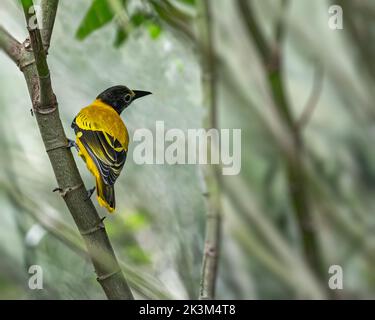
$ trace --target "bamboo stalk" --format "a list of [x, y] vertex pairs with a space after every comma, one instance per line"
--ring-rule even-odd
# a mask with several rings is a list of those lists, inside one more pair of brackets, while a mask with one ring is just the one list
[[[30, 21], [32, 17], [35, 25], [36, 20], [30, 8], [33, 4], [32, 0], [22, 0], [26, 20], [29, 32], [30, 39], [20, 46], [20, 54], [14, 54], [13, 50], [9, 50], [15, 42], [0, 28], [0, 46], [16, 61], [24, 75], [28, 87], [40, 133], [55, 174], [61, 194], [84, 240], [97, 275], [97, 279], [109, 299], [133, 299], [133, 296], [125, 278], [122, 273], [104, 226], [91, 200], [87, 200], [87, 193], [71, 152], [67, 147], [67, 139], [60, 119], [55, 96], [51, 84], [45, 49], [42, 40], [42, 36], [39, 29], [30, 25]], [[49, 42], [57, 9], [57, 3], [44, 0], [41, 7], [47, 11], [43, 12], [44, 23], [49, 29], [44, 31], [44, 38]], [[105, 261], [100, 257], [105, 254]]]
[[[249, 35], [254, 42], [260, 56], [262, 60], [264, 69], [267, 74], [268, 85], [275, 105], [280, 113], [291, 134], [293, 140], [294, 150], [293, 156], [287, 159], [286, 168], [290, 198], [295, 214], [300, 233], [302, 238], [303, 250], [306, 259], [318, 278], [324, 279], [323, 263], [316, 235], [314, 221], [309, 203], [307, 188], [305, 187], [306, 175], [303, 162], [304, 151], [303, 140], [299, 128], [291, 113], [290, 105], [287, 96], [285, 86], [282, 75], [283, 68], [280, 49], [285, 31], [282, 23], [278, 23], [279, 30], [276, 30], [276, 46], [269, 45], [266, 41], [259, 27], [254, 15], [253, 9], [249, 1], [245, 0], [237, 0], [238, 9]], [[285, 1], [284, 6], [288, 4]]]
[[17, 64], [19, 63], [21, 52], [21, 44], [14, 38], [1, 26], [0, 27], [0, 47], [8, 56], [11, 59]]
[[[207, 165], [204, 169], [204, 176], [207, 190], [206, 195], [206, 217], [205, 246], [203, 256], [199, 299], [214, 299], [217, 276], [221, 236], [221, 214], [220, 185], [221, 179], [217, 165]], [[200, 16], [199, 25], [200, 41], [199, 45], [201, 56], [203, 103], [206, 113], [205, 125], [206, 129], [218, 128], [218, 121], [216, 91], [216, 66], [213, 41], [212, 22], [210, 2], [207, 0], [199, 0], [199, 12]], [[219, 142], [216, 138], [212, 138], [212, 144], [213, 148], [218, 148]], [[207, 151], [210, 156], [211, 152], [210, 146]]]
[[42, 17], [42, 25], [41, 34], [45, 51], [48, 52], [48, 48], [49, 50], [51, 36], [53, 31], [54, 23], [56, 15], [59, 2], [59, 0], [51, 0], [47, 1], [42, 1], [41, 3]]

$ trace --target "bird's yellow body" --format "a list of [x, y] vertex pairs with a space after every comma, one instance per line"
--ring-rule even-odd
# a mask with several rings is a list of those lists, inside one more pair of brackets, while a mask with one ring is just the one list
[[[98, 202], [110, 212], [114, 211], [116, 206], [114, 185], [124, 166], [127, 156], [129, 138], [127, 128], [119, 115], [135, 100], [150, 94], [152, 92], [137, 90], [132, 90], [125, 86], [121, 85], [117, 85], [109, 88], [99, 94], [93, 103], [82, 109], [74, 119], [71, 125], [75, 132], [76, 136], [76, 140], [75, 144], [79, 151], [79, 154], [86, 163], [88, 169], [96, 179], [96, 186]], [[70, 141], [69, 146], [74, 145], [74, 142]], [[94, 189], [91, 189], [89, 195], [91, 196]]]
[[[79, 150], [79, 154], [84, 160], [89, 171], [92, 173], [96, 180], [97, 194], [98, 201], [101, 206], [106, 207], [109, 212], [114, 212], [114, 207], [109, 204], [103, 195], [104, 181], [97, 164], [94, 160], [94, 158], [83, 141], [84, 131], [101, 132], [109, 146], [118, 153], [125, 152], [125, 155], [128, 149], [129, 138], [127, 129], [119, 114], [110, 106], [99, 100], [95, 100], [94, 102], [80, 111], [75, 119], [75, 123], [81, 131], [78, 131], [76, 135], [76, 140]], [[110, 158], [112, 157], [105, 153], [105, 148], [103, 149], [101, 145], [94, 146], [92, 143], [90, 146], [93, 150], [97, 158], [109, 164], [117, 159]], [[113, 144], [116, 139], [120, 143], [117, 145]]]
[[95, 100], [92, 104], [82, 109], [78, 114], [76, 118], [76, 123], [81, 129], [95, 131], [100, 131], [113, 137], [118, 140], [125, 150], [127, 151], [129, 139], [128, 132], [126, 127], [119, 114], [110, 106], [103, 102], [99, 100]]

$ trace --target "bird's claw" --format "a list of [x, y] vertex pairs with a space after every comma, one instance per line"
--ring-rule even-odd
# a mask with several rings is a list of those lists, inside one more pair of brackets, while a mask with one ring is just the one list
[[67, 148], [69, 148], [69, 149], [73, 147], [75, 147], [78, 151], [79, 149], [77, 143], [73, 140], [69, 139], [68, 140]]
[[87, 199], [86, 197], [85, 201], [89, 200], [96, 189], [95, 185], [93, 188], [87, 190]]

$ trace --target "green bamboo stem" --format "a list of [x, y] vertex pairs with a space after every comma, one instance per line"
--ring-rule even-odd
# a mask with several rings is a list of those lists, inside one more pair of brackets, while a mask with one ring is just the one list
[[[215, 299], [215, 289], [217, 277], [221, 235], [221, 213], [220, 186], [221, 178], [216, 165], [207, 165], [204, 169], [204, 176], [207, 190], [206, 195], [206, 216], [205, 247], [203, 255], [200, 290], [199, 295], [199, 299]], [[209, 0], [201, 0], [198, 2], [199, 8], [199, 27], [200, 39], [199, 46], [201, 54], [202, 85], [203, 103], [206, 113], [205, 125], [206, 129], [217, 128], [218, 126], [217, 102], [216, 95], [216, 66], [213, 41], [211, 9]], [[214, 139], [212, 142], [213, 148], [217, 148], [219, 142]], [[210, 148], [206, 151], [211, 154]]]
[[[314, 221], [309, 203], [307, 189], [305, 185], [305, 171], [303, 161], [304, 150], [302, 137], [296, 121], [293, 118], [286, 92], [285, 85], [282, 76], [283, 72], [283, 68], [280, 50], [282, 38], [284, 34], [284, 30], [277, 30], [276, 34], [277, 42], [275, 47], [268, 44], [259, 27], [254, 15], [252, 7], [249, 1], [245, 0], [237, 0], [238, 9], [248, 32], [255, 45], [262, 60], [263, 66], [267, 74], [268, 85], [275, 105], [282, 116], [282, 118], [289, 129], [294, 147], [294, 152], [292, 156], [287, 159], [286, 167], [290, 198], [296, 217], [303, 244], [303, 252], [310, 266], [314, 271], [317, 277], [323, 280], [324, 273], [322, 259], [315, 230]], [[283, 28], [283, 24], [279, 23], [278, 28]]]
[[[58, 184], [59, 189], [68, 208], [84, 240], [95, 270], [98, 281], [102, 287], [108, 299], [133, 299], [133, 296], [125, 278], [122, 273], [104, 226], [91, 200], [87, 200], [87, 193], [71, 152], [67, 145], [67, 139], [60, 119], [55, 96], [52, 89], [46, 55], [41, 33], [38, 28], [33, 28], [29, 23], [33, 13], [29, 9], [33, 4], [32, 0], [22, 0], [26, 20], [30, 38], [21, 45], [14, 42], [4, 30], [0, 28], [0, 47], [17, 63], [24, 75], [28, 88], [38, 126]], [[46, 11], [42, 13], [46, 19], [43, 23], [51, 29], [44, 31], [44, 38], [49, 41], [56, 12], [57, 4], [53, 5], [51, 1], [43, 0], [42, 6]], [[17, 50], [9, 49], [17, 44]], [[100, 258], [104, 255], [105, 259]]]
[[195, 44], [197, 41], [195, 34], [192, 31], [190, 27], [189, 22], [190, 17], [183, 14], [178, 10], [177, 10], [167, 1], [150, 0], [150, 2], [161, 19], [165, 21], [166, 23], [182, 33], [188, 40]]
[[[63, 221], [54, 215], [46, 215], [38, 203], [33, 199], [24, 194], [23, 193], [16, 181], [12, 181], [11, 185], [0, 182], [0, 188], [4, 190], [13, 203], [15, 203], [16, 207], [27, 214], [38, 223], [56, 239], [68, 248], [84, 259], [89, 261], [90, 257], [80, 235], [76, 231]], [[148, 299], [171, 299], [170, 295], [163, 287], [158, 284], [152, 284], [156, 281], [149, 276], [150, 280], [147, 280], [147, 275], [140, 271], [128, 266], [121, 261], [118, 261], [129, 277], [129, 283], [132, 288], [141, 295]]]
[[18, 63], [20, 59], [21, 55], [21, 44], [14, 38], [0, 25], [0, 47], [8, 56], [11, 59], [16, 63]]
[[45, 51], [46, 51], [47, 54], [50, 44], [51, 36], [53, 31], [54, 23], [56, 15], [59, 2], [59, 0], [50, 0], [48, 1], [42, 1], [41, 3], [42, 17], [42, 29], [40, 30]]

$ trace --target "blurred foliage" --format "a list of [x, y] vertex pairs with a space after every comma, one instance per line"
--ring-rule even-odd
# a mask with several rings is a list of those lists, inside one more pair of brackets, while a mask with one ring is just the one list
[[[291, 105], [291, 113], [296, 120], [303, 113], [314, 84], [317, 67], [322, 69], [321, 88], [314, 110], [302, 133], [306, 153], [304, 159], [309, 205], [314, 217], [314, 229], [327, 273], [326, 278], [316, 279], [304, 258], [293, 207], [290, 201], [286, 168], [289, 164], [290, 137], [273, 104], [256, 46], [246, 32], [235, 1], [215, 0], [213, 16], [218, 72], [218, 103], [221, 128], [242, 128], [242, 169], [240, 175], [223, 179], [223, 239], [218, 282], [218, 298], [373, 298], [375, 294], [375, 238], [373, 234], [375, 201], [373, 195], [375, 183], [374, 122], [374, 73], [375, 31], [372, 21], [375, 15], [375, 1], [337, 1], [344, 9], [344, 30], [330, 30], [327, 25], [330, 0], [290, 0], [286, 11], [279, 0], [251, 0], [260, 29], [271, 44], [275, 37], [275, 27], [281, 20], [285, 25], [285, 39], [278, 49], [284, 65], [282, 76]], [[155, 131], [155, 120], [164, 120], [167, 128], [201, 128], [204, 113], [201, 103], [199, 52], [196, 40], [197, 0], [95, 0], [90, 1], [61, 1], [49, 55], [53, 83], [59, 102], [61, 117], [68, 135], [72, 136], [69, 125], [75, 114], [105, 88], [120, 83], [135, 88], [153, 91], [153, 97], [136, 104], [123, 114], [131, 136], [135, 129], [145, 127]], [[0, 233], [0, 298], [46, 299], [105, 298], [96, 283], [92, 267], [82, 249], [82, 243], [61, 199], [51, 192], [56, 183], [31, 114], [23, 77], [5, 55], [1, 54], [0, 97], [1, 117], [0, 197], [2, 220]], [[200, 168], [195, 166], [137, 166], [130, 157], [117, 186], [118, 212], [106, 218], [106, 226], [124, 270], [138, 298], [197, 298], [204, 234], [205, 215]], [[26, 35], [21, 9], [11, 0], [0, 2], [0, 21], [21, 41]], [[28, 268], [31, 264], [40, 264], [44, 269], [45, 290], [32, 291], [27, 288]], [[333, 292], [327, 289], [328, 267], [338, 263], [344, 270], [344, 290]], [[94, 182], [81, 160], [74, 156], [88, 186]]]
[[77, 31], [76, 35], [78, 39], [83, 39], [89, 35], [90, 33], [103, 26], [112, 20], [114, 16], [114, 14], [107, 0], [94, 0], [91, 6], [87, 12]]
[[[94, 0], [89, 8], [76, 33], [76, 37], [81, 40], [85, 39], [88, 35], [112, 21], [117, 25], [117, 31], [114, 43], [116, 47], [120, 46], [128, 37], [131, 32], [138, 28], [144, 28], [148, 30], [151, 38], [156, 39], [161, 35], [163, 21], [168, 26], [178, 30], [181, 26], [181, 23], [191, 23], [191, 18], [183, 11], [172, 2], [165, 0], [138, 1], [134, 6], [135, 1], [117, 0]], [[195, 6], [195, 0], [180, 0], [179, 2], [189, 6]]]

